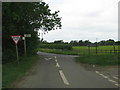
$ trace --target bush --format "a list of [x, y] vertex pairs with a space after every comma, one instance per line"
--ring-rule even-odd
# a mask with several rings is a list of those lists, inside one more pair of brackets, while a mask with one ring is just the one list
[[41, 48], [54, 49], [69, 50], [73, 49], [72, 48], [72, 45], [68, 44], [40, 44], [39, 47]]

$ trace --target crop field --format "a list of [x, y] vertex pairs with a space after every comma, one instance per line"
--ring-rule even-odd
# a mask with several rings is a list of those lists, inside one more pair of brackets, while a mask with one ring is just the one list
[[[98, 49], [103, 50], [114, 50], [114, 47], [112, 46], [99, 46], [97, 47]], [[73, 46], [73, 49], [81, 50], [85, 50], [89, 48], [86, 46]], [[90, 47], [91, 50], [95, 50], [96, 48], [96, 47]], [[115, 49], [118, 50], [118, 46], [115, 46]]]
[[86, 53], [93, 54], [97, 54], [95, 53], [100, 54], [107, 54], [120, 53], [119, 46], [113, 46], [115, 47], [111, 46], [98, 46], [96, 51], [96, 47], [92, 47], [82, 46], [73, 46], [72, 48], [74, 49], [72, 50], [78, 52], [82, 54], [88, 54]]

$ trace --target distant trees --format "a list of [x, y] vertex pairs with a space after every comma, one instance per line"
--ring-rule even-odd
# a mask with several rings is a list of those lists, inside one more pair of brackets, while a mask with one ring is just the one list
[[[61, 44], [71, 44], [73, 46], [97, 46], [95, 45], [99, 46], [110, 45], [120, 45], [120, 41], [115, 41], [111, 39], [107, 39], [109, 40], [102, 40], [98, 42], [93, 42], [95, 43], [88, 41], [90, 40], [84, 40], [86, 41], [80, 40], [72, 40], [69, 42], [65, 42], [62, 40], [57, 40], [53, 42], [50, 43]], [[43, 42], [44, 44], [44, 41]]]

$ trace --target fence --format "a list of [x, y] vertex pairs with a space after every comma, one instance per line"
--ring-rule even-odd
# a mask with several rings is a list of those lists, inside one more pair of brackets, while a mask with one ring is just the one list
[[82, 50], [74, 50], [77, 52], [81, 54], [120, 54], [120, 50], [104, 50], [100, 49], [94, 50], [96, 49], [92, 50], [94, 49], [89, 50], [91, 49], [86, 49]]

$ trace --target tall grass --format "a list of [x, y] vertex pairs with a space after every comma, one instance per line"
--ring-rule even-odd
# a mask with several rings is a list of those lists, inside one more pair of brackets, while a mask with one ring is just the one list
[[20, 61], [21, 59], [20, 64], [18, 64], [15, 62], [4, 64], [2, 66], [3, 71], [2, 69], [3, 73], [2, 71], [2, 86], [3, 88], [7, 88], [11, 87], [11, 84], [17, 80], [19, 80], [22, 76], [26, 75], [25, 74], [28, 70], [29, 69], [30, 69], [35, 62], [37, 59], [38, 61], [38, 57], [36, 54], [35, 56], [25, 57], [21, 57]]

